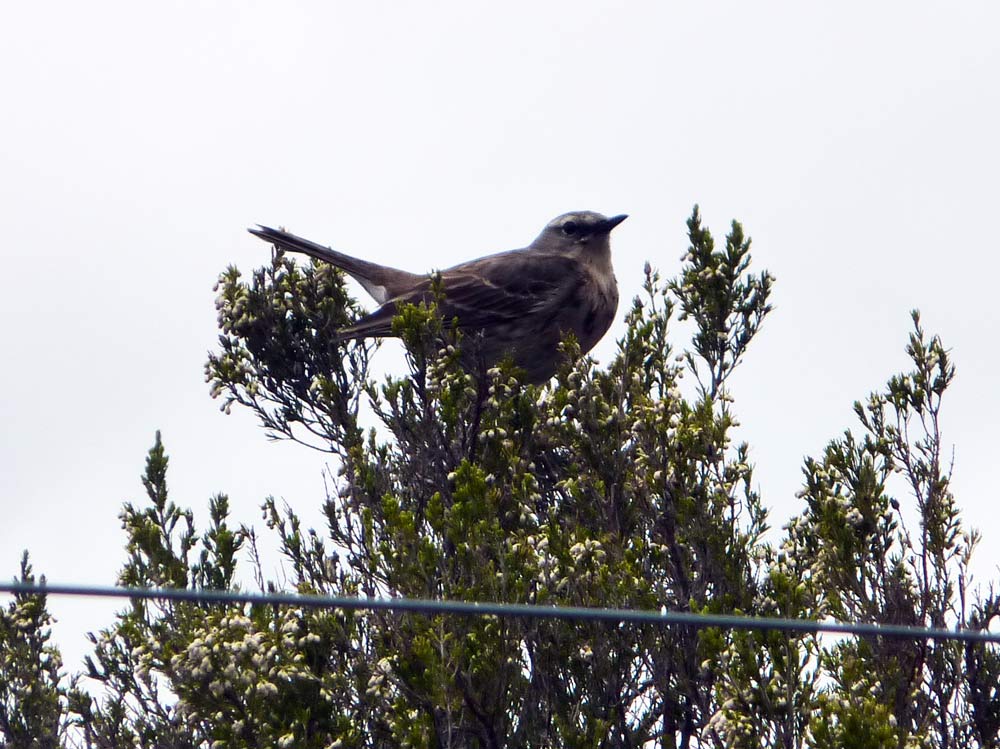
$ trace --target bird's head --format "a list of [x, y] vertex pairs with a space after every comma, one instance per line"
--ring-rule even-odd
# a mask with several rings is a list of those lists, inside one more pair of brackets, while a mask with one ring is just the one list
[[612, 229], [627, 218], [625, 214], [609, 217], [590, 211], [577, 211], [563, 214], [550, 221], [532, 244], [532, 248], [576, 250], [583, 249], [608, 250], [608, 235]]

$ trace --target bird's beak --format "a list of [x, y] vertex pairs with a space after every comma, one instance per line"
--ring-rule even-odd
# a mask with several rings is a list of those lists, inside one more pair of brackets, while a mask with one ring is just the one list
[[628, 217], [625, 213], [608, 218], [605, 222], [605, 230], [609, 232], [618, 225]]

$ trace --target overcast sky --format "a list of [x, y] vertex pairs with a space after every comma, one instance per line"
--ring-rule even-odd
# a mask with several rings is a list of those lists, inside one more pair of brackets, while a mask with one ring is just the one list
[[[0, 214], [3, 218], [0, 397], [0, 577], [12, 578], [24, 547], [50, 582], [112, 584], [125, 558], [118, 514], [123, 500], [144, 501], [139, 477], [156, 429], [161, 429], [171, 460], [172, 499], [204, 519], [210, 494], [227, 491], [236, 521], [260, 524], [259, 504], [269, 493], [287, 500], [307, 518], [319, 518], [323, 456], [293, 445], [269, 443], [248, 413], [221, 414], [203, 379], [203, 363], [216, 338], [213, 281], [230, 262], [247, 271], [269, 259], [268, 248], [244, 231], [253, 222], [279, 224], [335, 248], [419, 272], [529, 242], [551, 217], [576, 208], [632, 216], [613, 235], [614, 260], [624, 302], [616, 325], [594, 353], [606, 362], [647, 260], [671, 276], [686, 246], [684, 221], [696, 201], [717, 237], [737, 217], [752, 237], [755, 268], [777, 276], [773, 312], [733, 384], [737, 410], [775, 526], [799, 510], [800, 465], [853, 423], [850, 406], [904, 366], [910, 308], [922, 309], [925, 327], [952, 348], [959, 372], [944, 410], [945, 439], [955, 450], [954, 487], [966, 521], [986, 535], [976, 566], [981, 578], [999, 577], [1000, 529], [995, 527], [997, 388], [997, 207], [1000, 196], [1000, 7], [993, 3], [600, 3], [576, 1], [518, 3], [8, 2], [0, 16]], [[78, 668], [87, 631], [108, 625], [119, 603], [51, 600], [68, 667]], [[378, 362], [397, 371], [402, 362], [387, 345]]]

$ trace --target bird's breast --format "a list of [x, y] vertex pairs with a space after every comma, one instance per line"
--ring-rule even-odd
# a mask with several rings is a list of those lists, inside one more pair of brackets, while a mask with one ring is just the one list
[[589, 274], [585, 282], [581, 284], [564, 310], [565, 319], [561, 326], [567, 332], [571, 331], [576, 335], [583, 353], [588, 352], [605, 335], [612, 323], [617, 310], [619, 296], [616, 282], [613, 274], [603, 275]]

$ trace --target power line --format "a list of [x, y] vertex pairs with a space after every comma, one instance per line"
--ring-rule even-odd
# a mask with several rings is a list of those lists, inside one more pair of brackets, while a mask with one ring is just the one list
[[1000, 644], [1000, 633], [978, 630], [933, 628], [905, 625], [860, 623], [683, 612], [500, 603], [394, 598], [366, 598], [284, 593], [261, 593], [221, 590], [92, 586], [20, 582], [0, 583], [0, 593], [163, 600], [197, 603], [271, 605], [370, 611], [383, 610], [431, 615], [436, 614], [589, 621], [686, 626], [697, 628], [716, 627], [726, 629], [823, 633], [900, 638], [919, 640], [950, 640]]

